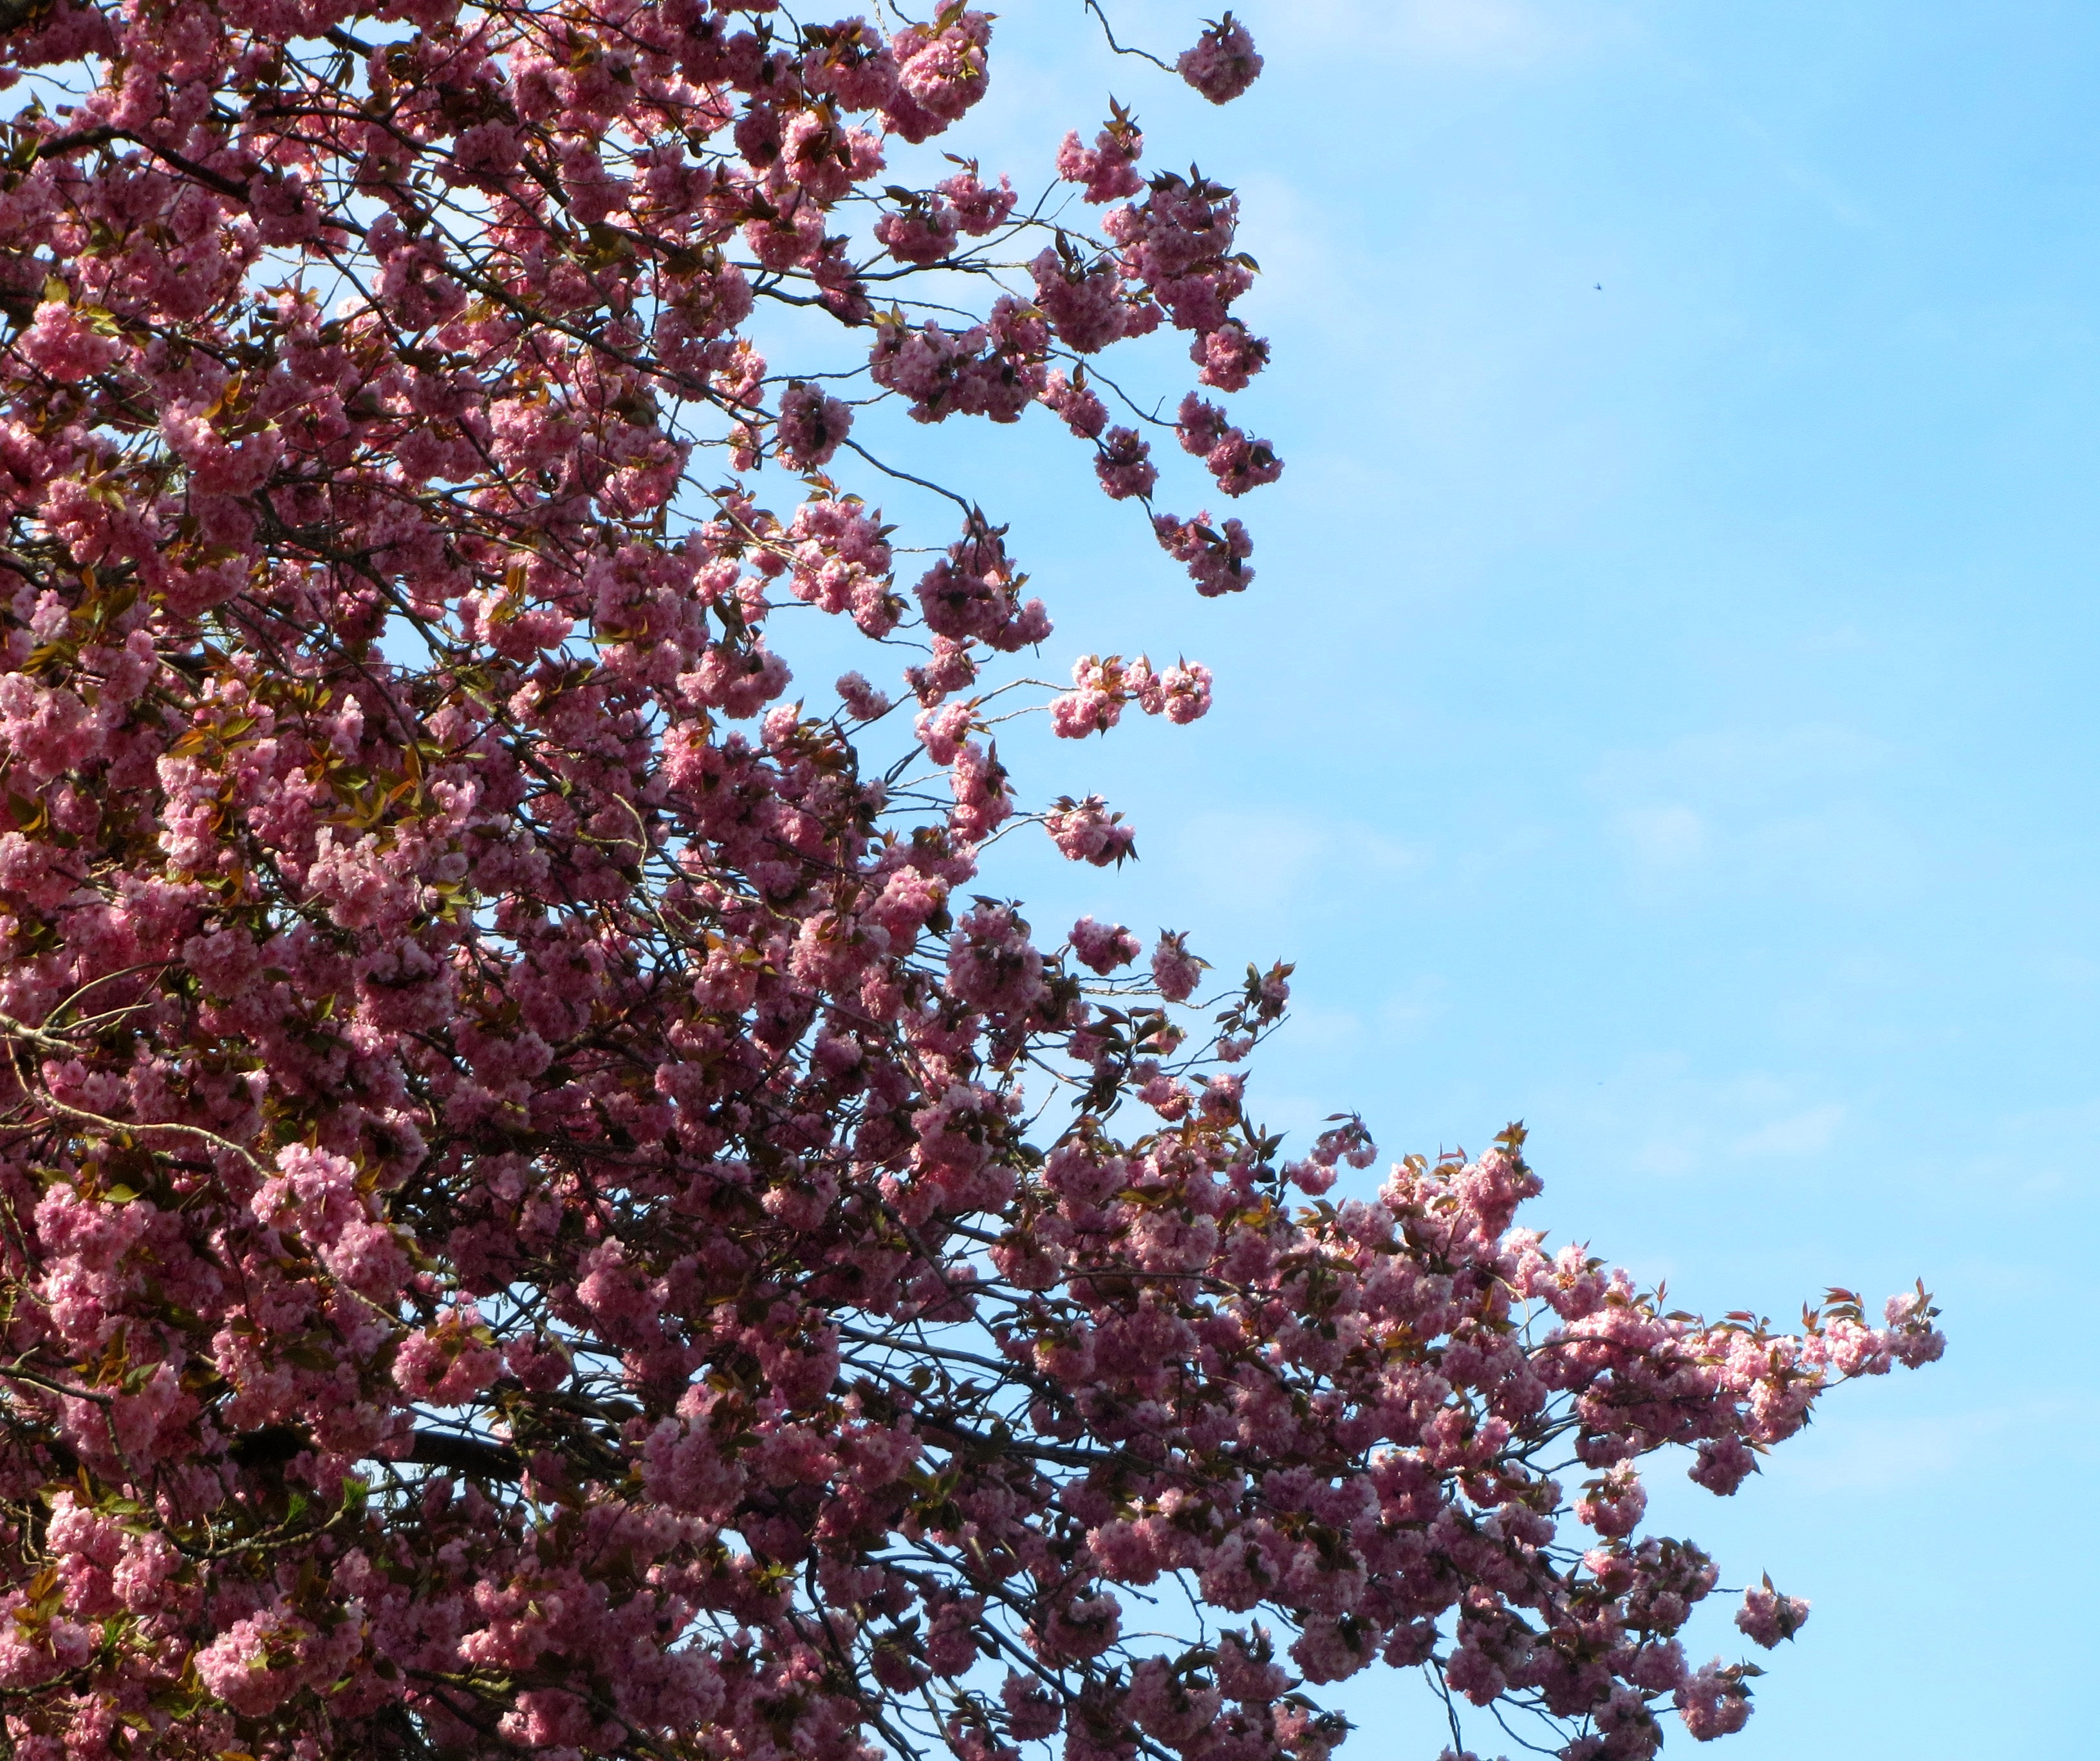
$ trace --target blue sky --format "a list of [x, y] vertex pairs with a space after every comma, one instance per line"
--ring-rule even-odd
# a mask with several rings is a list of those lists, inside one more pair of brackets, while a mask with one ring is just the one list
[[[1246, 596], [1199, 602], [1050, 425], [913, 431], [920, 457], [985, 498], [1061, 620], [1045, 666], [1088, 649], [1186, 652], [1217, 669], [1218, 708], [1191, 730], [1137, 726], [1080, 749], [1019, 734], [1006, 745], [1033, 797], [1100, 788], [1137, 820], [1140, 863], [1115, 875], [1064, 867], [1031, 835], [987, 876], [1052, 934], [1079, 911], [1181, 928], [1218, 964], [1296, 959], [1296, 1019], [1256, 1066], [1250, 1097], [1281, 1124], [1361, 1106], [1388, 1152], [1480, 1145], [1521, 1116], [1547, 1186], [1535, 1220], [1670, 1285], [1687, 1306], [1787, 1313], [1833, 1282], [1880, 1296], [1923, 1274], [1946, 1308], [1949, 1355], [1930, 1371], [1844, 1391], [1732, 1502], [1659, 1476], [1657, 1520], [1714, 1547], [1730, 1584], [1766, 1569], [1816, 1612], [1763, 1684], [1736, 1758], [2090, 1754], [2084, 1708], [2100, 1389], [2074, 1300], [2091, 1259], [2100, 1086], [2100, 838], [2095, 835], [2099, 260], [2094, 122], [2100, 13], [2074, 4], [1339, 0], [1241, 7], [1269, 62], [1250, 98], [1223, 112], [1100, 47], [1076, 1], [1007, 10], [990, 104], [955, 146], [1035, 184], [1064, 127], [1098, 121], [1107, 90], [1137, 108], [1155, 164], [1201, 163], [1244, 194], [1244, 239], [1266, 271], [1247, 314], [1276, 343], [1273, 369], [1239, 404], [1290, 461], [1282, 483], [1247, 499], [1261, 577]], [[1418, 1683], [1352, 1684], [1360, 1760], [1436, 1751]], [[1171, 51], [1193, 37], [1188, 11], [1163, 1], [1117, 9], [1132, 38]], [[1718, 1615], [1692, 1643], [1739, 1654]], [[1179, 391], [1171, 347], [1146, 382]]]

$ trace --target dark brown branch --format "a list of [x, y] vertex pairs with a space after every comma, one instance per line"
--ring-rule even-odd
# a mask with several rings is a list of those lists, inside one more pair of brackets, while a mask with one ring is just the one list
[[522, 1477], [525, 1464], [517, 1451], [504, 1445], [443, 1432], [417, 1431], [407, 1460], [417, 1465], [455, 1471], [478, 1477], [515, 1482]]

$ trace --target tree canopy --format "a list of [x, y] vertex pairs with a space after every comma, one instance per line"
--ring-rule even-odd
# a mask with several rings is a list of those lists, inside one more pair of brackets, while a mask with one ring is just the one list
[[[1403, 1159], [1370, 1197], [1326, 1196], [1374, 1151], [1353, 1115], [1294, 1154], [1247, 1111], [1243, 1061], [1286, 1013], [1288, 966], [1219, 982], [1186, 944], [1089, 919], [1047, 936], [975, 883], [991, 840], [1033, 818], [1074, 861], [1120, 863], [1132, 830], [1103, 800], [1016, 795], [992, 728], [1026, 708], [1076, 739], [1136, 712], [1190, 723], [1211, 701], [1201, 664], [1087, 654], [1067, 691], [1032, 686], [1013, 657], [1053, 639], [1000, 524], [957, 484], [947, 531], [901, 534], [867, 497], [922, 470], [854, 435], [874, 402], [922, 421], [1061, 421], [1156, 564], [1146, 590], [1237, 593], [1254, 580], [1242, 522], [1162, 505], [1163, 469], [1224, 507], [1283, 468], [1223, 407], [1269, 354], [1232, 310], [1255, 277], [1229, 188], [1148, 166], [1132, 113], [1064, 140], [1045, 188], [927, 148], [991, 91], [988, 14], [811, 24], [726, 0], [12, 0], [0, 7], [0, 1747], [25, 1761], [309, 1761], [352, 1757], [1004, 1761], [1056, 1742], [1068, 1761], [1321, 1761], [1345, 1734], [1317, 1689], [1369, 1667], [1420, 1668], [1462, 1750], [1467, 1704], [1570, 1761], [1651, 1754], [1671, 1707], [1700, 1739], [1740, 1726], [1751, 1669], [1689, 1661], [1677, 1635], [1718, 1573], [1696, 1545], [1643, 1533], [1643, 1459], [1681, 1446], [1701, 1485], [1730, 1494], [1833, 1383], [1939, 1353], [1922, 1287], [1872, 1319], [1842, 1290], [1786, 1331], [1745, 1313], [1709, 1323], [1516, 1220], [1538, 1185], [1515, 1127], [1480, 1156]], [[796, 695], [771, 633], [799, 605], [859, 631], [867, 667]], [[1162, 68], [1224, 104], [1262, 66], [1230, 14]], [[1181, 382], [1126, 394], [1098, 357], [1182, 332]], [[1737, 1625], [1769, 1646], [1807, 1613], [1767, 1582], [1745, 1592]], [[808, 351], [791, 365], [761, 355], [759, 324]]]

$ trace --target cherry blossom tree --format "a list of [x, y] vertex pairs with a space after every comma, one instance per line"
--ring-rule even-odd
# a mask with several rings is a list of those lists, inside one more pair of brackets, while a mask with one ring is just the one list
[[[920, 421], [1061, 422], [1108, 496], [1202, 596], [1252, 582], [1246, 529], [1211, 514], [1282, 469], [1222, 408], [1268, 357], [1233, 309], [1255, 278], [1229, 188], [1149, 166], [1131, 111], [1002, 174], [933, 147], [990, 88], [987, 14], [797, 24], [770, 0], [3, 0], [0, 183], [0, 1749], [24, 1761], [357, 1757], [1002, 1761], [1060, 1742], [1067, 1761], [1321, 1761], [1345, 1733], [1316, 1692], [1366, 1668], [1416, 1669], [1461, 1721], [1572, 1758], [1649, 1755], [1672, 1707], [1700, 1739], [1742, 1723], [1753, 1668], [1689, 1660], [1677, 1635], [1718, 1578], [1696, 1545], [1644, 1533], [1641, 1463], [1668, 1450], [1727, 1495], [1833, 1383], [1939, 1355], [1922, 1287], [1872, 1322], [1840, 1291], [1789, 1332], [1744, 1313], [1710, 1324], [1515, 1220], [1538, 1185], [1514, 1128], [1481, 1156], [1401, 1161], [1370, 1198], [1322, 1196], [1374, 1151], [1352, 1116], [1295, 1154], [1248, 1113], [1240, 1066], [1286, 1012], [1287, 966], [1217, 983], [1185, 941], [1088, 919], [1052, 937], [972, 885], [990, 841], [1035, 818], [1068, 858], [1110, 867], [1132, 853], [1131, 828], [1098, 797], [1021, 809], [990, 728], [1026, 708], [1076, 739], [1137, 712], [1190, 723], [1211, 700], [1201, 664], [1088, 654], [1061, 692], [1018, 670], [1053, 630], [994, 515], [871, 440], [877, 404]], [[868, 668], [793, 696], [777, 621], [809, 607], [866, 638]], [[1229, 14], [1165, 68], [1218, 104], [1246, 90], [1262, 60]], [[948, 498], [947, 530], [900, 533], [871, 499], [905, 480]], [[1736, 1618], [1760, 1645], [1793, 1636], [1807, 1606], [1762, 1583]], [[1098, 358], [1138, 356], [1180, 382], [1126, 392]], [[759, 321], [805, 351], [788, 372], [754, 346]]]

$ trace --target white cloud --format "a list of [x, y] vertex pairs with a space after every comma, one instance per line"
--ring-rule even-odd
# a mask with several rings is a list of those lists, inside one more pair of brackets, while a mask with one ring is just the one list
[[1543, 7], [1520, 0], [1405, 0], [1392, 9], [1394, 33], [1403, 50], [1422, 57], [1501, 66], [1533, 64], [1565, 44], [1567, 29]]
[[[1284, 910], [1313, 889], [1326, 896], [1389, 883], [1421, 867], [1423, 855], [1414, 847], [1364, 822], [1319, 819], [1286, 810], [1255, 810], [1242, 813], [1209, 812], [1189, 814], [1171, 833], [1189, 879], [1207, 894], [1209, 903], [1241, 913], [1272, 914]], [[1231, 860], [1218, 861], [1219, 852], [1232, 852]]]
[[1730, 1153], [1739, 1158], [1798, 1157], [1817, 1154], [1828, 1149], [1846, 1114], [1844, 1106], [1828, 1103], [1771, 1121], [1741, 1136], [1730, 1145]]
[[1745, 1161], [1811, 1159], [1829, 1153], [1851, 1113], [1842, 1101], [1816, 1094], [1811, 1080], [1754, 1070], [1724, 1076], [1702, 1075], [1682, 1055], [1634, 1057], [1588, 1092], [1562, 1091], [1546, 1097], [1559, 1128], [1596, 1154], [1635, 1173], [1665, 1181], [1720, 1177]]
[[1611, 753], [1598, 765], [1593, 776], [1594, 785], [1607, 794], [1669, 789], [1749, 802], [1792, 794], [1803, 785], [1860, 779], [1882, 767], [1892, 755], [1887, 744], [1843, 723], [1820, 722], [1720, 729], [1691, 734], [1656, 747]]
[[1328, 33], [1346, 30], [1353, 42], [1374, 52], [1397, 55], [1418, 63], [1492, 72], [1524, 70], [1566, 60], [1604, 38], [1624, 33], [1631, 9], [1595, 1], [1585, 6], [1568, 0], [1299, 0], [1291, 9], [1295, 27]]
[[1695, 809], [1678, 804], [1624, 810], [1616, 816], [1614, 823], [1639, 864], [1649, 869], [1674, 870], [1688, 867], [1705, 854], [1709, 841], [1706, 822]]
[[1695, 878], [1772, 896], [1815, 894], [1877, 899], [1912, 884], [1921, 860], [1912, 835], [1879, 805], [1873, 785], [1895, 756], [1885, 744], [1840, 723], [1717, 729], [1654, 747], [1609, 753], [1591, 770], [1587, 788], [1600, 804], [1605, 841], [1626, 863], [1637, 891], [1680, 888]]
[[1765, 1472], [1820, 1492], [1886, 1491], [1996, 1465], [2036, 1437], [2049, 1437], [2053, 1454], [2069, 1465], [2083, 1459], [2089, 1467], [2100, 1454], [2100, 1428], [2082, 1404], [2057, 1397], [2040, 1397], [1992, 1408], [1882, 1419], [1849, 1412], [1842, 1423], [1816, 1427], [1767, 1462]]

